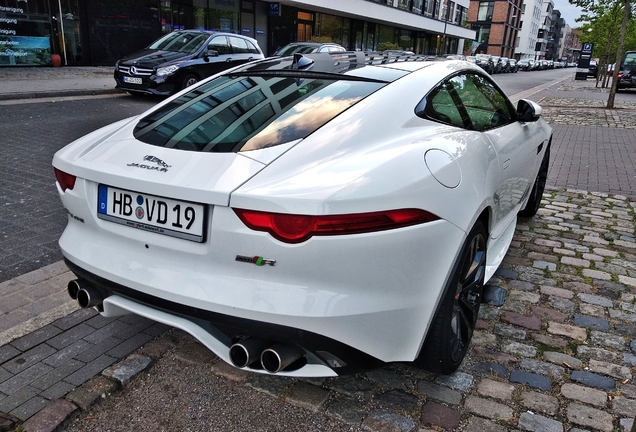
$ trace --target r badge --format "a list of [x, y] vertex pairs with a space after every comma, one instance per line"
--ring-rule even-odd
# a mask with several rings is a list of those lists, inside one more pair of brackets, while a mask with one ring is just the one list
[[263, 258], [264, 257], [256, 256], [252, 257], [237, 255], [235, 259], [236, 261], [254, 264], [258, 266], [262, 266], [266, 265], [275, 266], [276, 260]]

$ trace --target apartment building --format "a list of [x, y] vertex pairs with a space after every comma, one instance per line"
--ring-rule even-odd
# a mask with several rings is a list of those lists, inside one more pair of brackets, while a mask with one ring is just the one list
[[493, 55], [508, 57], [513, 57], [521, 21], [522, 0], [471, 0], [468, 15], [468, 20], [471, 24], [471, 28], [476, 31], [476, 37], [470, 50], [471, 53], [487, 53]]
[[267, 56], [290, 42], [319, 38], [338, 43], [351, 50], [374, 51], [381, 42], [394, 43], [403, 49], [425, 54], [462, 53], [465, 40], [475, 40], [475, 31], [467, 27], [467, 13], [470, 0], [285, 0], [277, 2], [254, 0], [0, 0], [0, 18], [4, 18], [0, 30], [0, 66], [49, 65], [51, 54], [60, 54], [65, 65], [113, 65], [118, 58], [143, 48], [164, 34], [177, 29], [199, 29], [223, 31], [246, 35], [256, 39]]

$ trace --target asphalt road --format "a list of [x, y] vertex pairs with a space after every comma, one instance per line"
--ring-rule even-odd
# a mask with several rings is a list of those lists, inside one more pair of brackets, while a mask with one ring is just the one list
[[[55, 100], [3, 102], [2, 107], [3, 114], [0, 118], [1, 141], [4, 145], [0, 146], [0, 245], [0, 282], [10, 279], [62, 259], [57, 243], [66, 223], [66, 217], [55, 188], [55, 179], [51, 163], [54, 153], [65, 145], [92, 131], [121, 119], [141, 113], [162, 100], [157, 98], [118, 95], [114, 96], [63, 98]], [[506, 93], [511, 95], [573, 73], [573, 68], [510, 74], [499, 74], [492, 76]]]
[[0, 173], [0, 274], [1, 282], [63, 259], [56, 243], [66, 224], [66, 217], [55, 187], [55, 177], [51, 163], [54, 153], [65, 145], [90, 132], [121, 119], [141, 113], [159, 101], [152, 98], [137, 98], [124, 95], [117, 96], [51, 100], [36, 102], [3, 104], [0, 119]]
[[543, 84], [569, 76], [575, 75], [575, 68], [565, 68], [563, 69], [555, 69], [549, 70], [511, 73], [491, 75], [494, 80], [506, 94], [511, 95], [539, 86]]

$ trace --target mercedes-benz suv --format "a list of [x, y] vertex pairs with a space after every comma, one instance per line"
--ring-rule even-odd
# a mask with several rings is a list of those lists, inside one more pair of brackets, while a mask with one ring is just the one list
[[161, 95], [171, 95], [203, 79], [225, 70], [253, 60], [263, 59], [264, 55], [256, 40], [244, 36], [227, 33], [192, 30], [185, 30], [170, 33], [160, 38], [145, 49], [125, 57], [116, 62], [114, 76], [117, 83], [116, 88], [132, 93], [143, 93]]

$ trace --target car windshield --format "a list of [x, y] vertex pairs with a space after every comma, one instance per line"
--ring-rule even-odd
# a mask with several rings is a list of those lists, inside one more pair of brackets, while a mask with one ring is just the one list
[[627, 53], [624, 60], [624, 66], [636, 66], [636, 53]]
[[141, 141], [153, 145], [184, 150], [207, 152], [232, 152], [252, 150], [274, 146], [305, 137], [357, 102], [385, 85], [385, 83], [357, 81], [342, 79], [289, 76], [222, 76], [196, 88], [162, 107], [140, 120], [134, 129], [134, 136]]
[[206, 33], [192, 32], [172, 32], [161, 38], [148, 47], [152, 50], [160, 50], [177, 52], [181, 52], [187, 54], [193, 54], [204, 44], [210, 35]]
[[292, 55], [296, 53], [304, 54], [308, 53], [312, 53], [317, 50], [318, 46], [310, 45], [289, 45], [284, 47], [278, 51], [275, 55], [278, 56], [285, 56]]

